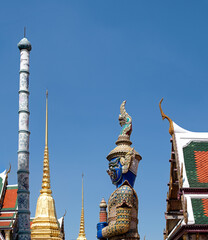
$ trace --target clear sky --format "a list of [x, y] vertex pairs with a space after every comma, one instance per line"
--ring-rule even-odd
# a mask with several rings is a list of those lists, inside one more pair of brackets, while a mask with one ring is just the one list
[[19, 1], [0, 1], [0, 49], [1, 83], [0, 106], [1, 110], [0, 127], [0, 148], [1, 170], [9, 167], [9, 161], [12, 165], [12, 171], [9, 176], [9, 185], [17, 182], [18, 101], [19, 63], [19, 52], [17, 44], [23, 36], [23, 27], [27, 26], [27, 38], [32, 42], [30, 78], [30, 129], [31, 133], [30, 150], [30, 170], [31, 216], [35, 215], [36, 203], [41, 186], [44, 146], [45, 112], [45, 92], [48, 87], [49, 94], [49, 145], [51, 176], [51, 184], [58, 217], [62, 216], [66, 210], [65, 225], [66, 239], [72, 240], [78, 237], [81, 209], [81, 176], [84, 171], [85, 219], [86, 235], [88, 240], [96, 240], [96, 227], [99, 217], [99, 204], [103, 196], [107, 200], [114, 189], [106, 172], [108, 162], [105, 157], [114, 148], [120, 129], [118, 119], [120, 103], [127, 99], [126, 109], [133, 119], [133, 130], [131, 139], [135, 148], [143, 158], [139, 166], [135, 188], [139, 197], [139, 232], [142, 239], [163, 239], [163, 230], [165, 226], [166, 194], [168, 190], [170, 147], [167, 121], [162, 122], [158, 105], [160, 98], [164, 97], [163, 110], [180, 126], [192, 131], [208, 131], [208, 70], [207, 66], [208, 60], [208, 4], [207, 0], [194, 1], [190, 0], [157, 0], [58, 0], [30, 1], [23, 0]]

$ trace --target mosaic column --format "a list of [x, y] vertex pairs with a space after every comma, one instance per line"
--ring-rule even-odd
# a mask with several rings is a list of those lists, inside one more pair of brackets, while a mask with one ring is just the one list
[[29, 194], [30, 196], [29, 187], [29, 138], [30, 134], [29, 129], [29, 90], [28, 92], [29, 84], [29, 57], [31, 49], [31, 45], [29, 41], [25, 38], [24, 38], [18, 43], [18, 47], [20, 51], [20, 70], [19, 93], [19, 129], [18, 152], [18, 169], [17, 173], [18, 177], [18, 240], [31, 240], [30, 227], [30, 220], [29, 199]]
[[104, 198], [103, 198], [100, 204], [100, 211], [99, 218], [99, 222], [107, 222], [107, 210], [106, 212], [107, 205]]

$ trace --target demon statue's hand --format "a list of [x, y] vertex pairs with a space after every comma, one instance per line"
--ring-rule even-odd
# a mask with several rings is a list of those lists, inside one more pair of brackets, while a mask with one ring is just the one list
[[102, 233], [102, 229], [106, 227], [108, 224], [105, 222], [99, 222], [97, 225], [97, 238], [100, 239], [104, 240], [106, 238], [103, 238]]

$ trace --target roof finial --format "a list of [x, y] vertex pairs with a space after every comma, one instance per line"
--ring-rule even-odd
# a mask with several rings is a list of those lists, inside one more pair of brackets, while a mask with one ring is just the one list
[[79, 235], [77, 239], [78, 240], [87, 240], [85, 235], [84, 220], [84, 200], [83, 185], [83, 179], [84, 175], [82, 172], [82, 208], [81, 213], [80, 228]]
[[26, 38], [26, 27], [24, 27], [24, 38]]
[[65, 212], [63, 216], [64, 217], [65, 217], [67, 212], [65, 208]]
[[9, 162], [9, 168], [6, 172], [7, 176], [11, 171], [11, 164]]
[[173, 121], [166, 115], [164, 113], [162, 109], [161, 104], [163, 100], [163, 98], [162, 98], [159, 103], [160, 110], [161, 114], [163, 120], [166, 119], [169, 121], [169, 132], [171, 136], [172, 136], [174, 132]]

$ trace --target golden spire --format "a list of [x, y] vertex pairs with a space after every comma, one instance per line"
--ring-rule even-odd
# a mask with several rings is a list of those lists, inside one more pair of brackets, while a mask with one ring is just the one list
[[81, 213], [80, 228], [79, 235], [77, 239], [78, 240], [87, 240], [85, 234], [84, 219], [84, 201], [83, 186], [83, 176], [84, 176], [82, 173], [82, 208]]
[[49, 160], [48, 143], [48, 91], [46, 91], [46, 116], [45, 133], [45, 145], [44, 156], [43, 171], [42, 188], [40, 192], [42, 193], [46, 192], [50, 194], [52, 193], [51, 189], [50, 188], [50, 177]]
[[49, 164], [48, 141], [48, 91], [46, 91], [46, 116], [45, 139], [45, 143], [44, 158], [43, 169], [42, 188], [40, 192], [41, 193], [37, 201], [36, 213], [31, 228], [31, 239], [34, 240], [41, 240], [46, 239], [61, 240], [62, 238], [62, 234], [61, 234], [56, 215], [55, 205], [54, 200], [51, 194], [52, 192], [50, 186], [50, 173]]
[[51, 194], [52, 193], [50, 183], [50, 176], [49, 161], [48, 144], [48, 89], [46, 92], [46, 117], [45, 134], [45, 148], [44, 153], [43, 170], [42, 188], [40, 191], [40, 193], [47, 193]]
[[163, 100], [163, 98], [162, 98], [159, 103], [160, 110], [161, 114], [163, 120], [166, 119], [169, 121], [169, 132], [171, 136], [172, 136], [174, 132], [173, 121], [165, 114], [164, 113], [162, 109], [161, 104]]

